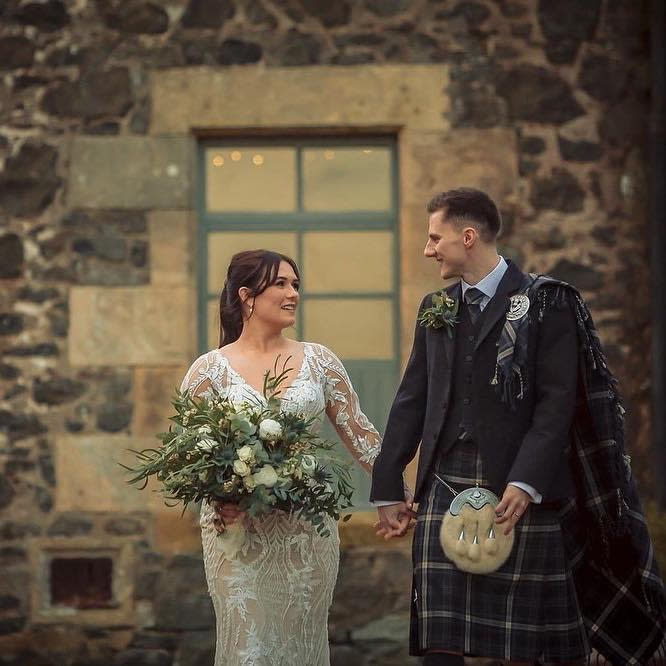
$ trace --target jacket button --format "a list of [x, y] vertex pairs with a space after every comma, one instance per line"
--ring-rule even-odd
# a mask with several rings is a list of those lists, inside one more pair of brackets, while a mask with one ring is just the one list
[[471, 335], [469, 336], [468, 337], [468, 341], [473, 342], [475, 340], [475, 336]]
[[468, 362], [471, 362], [473, 360], [473, 356], [468, 354], [468, 355], [465, 356], [465, 360]]

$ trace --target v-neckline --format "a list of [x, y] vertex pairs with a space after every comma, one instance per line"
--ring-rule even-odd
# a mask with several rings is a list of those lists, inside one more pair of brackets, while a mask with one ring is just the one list
[[[247, 381], [242, 374], [235, 369], [226, 355], [220, 353], [220, 355], [224, 360], [229, 370], [241, 381], [243, 385], [247, 387], [251, 390], [258, 396], [265, 401], [265, 396], [261, 390], [259, 390]], [[283, 400], [291, 389], [295, 387], [303, 372], [307, 361], [307, 343], [302, 342], [303, 352], [303, 359], [299, 369], [292, 381], [291, 384], [282, 391], [280, 399]]]

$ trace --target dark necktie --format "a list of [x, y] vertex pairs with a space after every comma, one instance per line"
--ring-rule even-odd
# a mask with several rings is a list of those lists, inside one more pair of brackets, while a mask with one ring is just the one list
[[481, 309], [480, 304], [484, 297], [484, 293], [475, 287], [471, 287], [466, 290], [464, 297], [466, 303], [470, 318], [473, 324], [475, 323], [481, 313]]

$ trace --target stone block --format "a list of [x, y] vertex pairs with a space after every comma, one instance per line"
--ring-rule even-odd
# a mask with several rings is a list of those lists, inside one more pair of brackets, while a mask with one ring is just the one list
[[450, 105], [445, 90], [448, 80], [448, 70], [443, 64], [431, 65], [362, 65], [350, 67], [322, 66], [271, 68], [250, 65], [239, 68], [217, 69], [205, 67], [159, 70], [151, 73], [152, 112], [150, 134], [188, 134], [192, 127], [250, 126], [255, 127], [316, 126], [404, 126], [421, 129], [447, 129], [449, 122], [445, 117]]
[[134, 414], [131, 429], [132, 433], [141, 436], [152, 436], [157, 433], [167, 430], [170, 423], [167, 418], [175, 411], [170, 401], [179, 386], [187, 370], [187, 364], [181, 366], [175, 366], [160, 368], [149, 368], [139, 367], [135, 368], [133, 401], [134, 407]]
[[385, 643], [397, 643], [405, 645], [409, 642], [409, 612], [406, 613], [400, 613], [390, 614], [373, 621], [351, 632], [351, 637], [354, 642], [362, 642], [369, 641]]
[[163, 631], [207, 630], [214, 626], [213, 607], [207, 591], [201, 557], [177, 556], [169, 563], [166, 569], [155, 600], [155, 627]]
[[4, 169], [0, 172], [0, 206], [13, 216], [32, 216], [40, 213], [51, 204], [61, 183], [57, 173], [58, 150], [53, 146], [33, 140], [24, 142], [17, 154], [7, 159]]
[[[452, 133], [438, 132], [404, 132], [401, 138], [400, 147], [403, 158], [403, 167], [401, 176], [401, 192], [403, 201], [422, 206], [424, 224], [426, 217], [425, 207], [432, 196], [441, 191], [461, 186], [476, 187], [489, 193], [499, 205], [506, 196], [514, 192], [518, 175], [516, 160], [511, 158], [517, 154], [516, 135], [511, 129], [493, 128], [484, 130], [458, 130]], [[422, 236], [425, 245], [426, 233], [423, 229]]]
[[214, 662], [215, 652], [215, 637], [213, 631], [202, 631], [198, 632], [185, 633], [183, 639], [180, 644], [178, 662], [180, 666], [208, 666]]
[[201, 550], [201, 538], [199, 522], [199, 510], [198, 505], [189, 505], [187, 510], [181, 516], [182, 510], [181, 506], [175, 509], [166, 509], [155, 516], [153, 527], [153, 544], [155, 549], [161, 553], [177, 555], [200, 554]]
[[143, 208], [157, 209], [192, 208], [192, 167], [193, 145], [188, 137], [125, 137], [79, 136], [72, 141], [68, 189], [68, 203], [70, 207], [106, 208]]
[[347, 549], [341, 553], [340, 570], [330, 614], [331, 627], [335, 632], [355, 630], [362, 626], [380, 619], [390, 613], [404, 613], [409, 609], [412, 574], [411, 558], [408, 551], [389, 549], [379, 550], [376, 546]]
[[136, 464], [136, 459], [128, 449], [138, 450], [153, 446], [156, 442], [151, 438], [141, 438], [118, 435], [64, 435], [55, 438], [55, 462], [57, 485], [55, 491], [56, 511], [96, 511], [122, 512], [137, 511], [166, 512], [177, 522], [180, 509], [165, 507], [162, 495], [152, 491], [157, 488], [157, 483], [151, 483], [145, 490], [138, 490], [139, 486], [130, 486], [127, 482], [129, 475], [118, 463], [123, 463], [130, 466]]
[[153, 211], [149, 215], [150, 261], [150, 280], [152, 285], [188, 285], [193, 279], [193, 267], [192, 262], [194, 254], [193, 244], [194, 238], [194, 232], [191, 215], [183, 211]]
[[192, 359], [195, 332], [194, 303], [194, 294], [183, 287], [123, 287], [113, 288], [77, 287], [70, 290], [70, 316], [69, 361], [74, 366], [99, 365], [147, 365], [162, 366], [188, 362]]

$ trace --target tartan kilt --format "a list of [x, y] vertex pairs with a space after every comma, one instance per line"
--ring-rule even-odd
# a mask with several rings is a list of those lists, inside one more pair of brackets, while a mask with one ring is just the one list
[[[567, 662], [587, 657], [590, 650], [571, 571], [567, 563], [561, 525], [568, 513], [575, 510], [573, 501], [560, 507], [531, 504], [517, 525], [514, 547], [509, 559], [495, 572], [485, 575], [470, 574], [461, 571], [444, 555], [439, 539], [441, 523], [453, 497], [448, 489], [434, 479], [425, 500], [420, 504], [413, 542], [414, 567], [411, 612], [410, 654], [421, 655], [432, 648], [474, 656], [521, 661]], [[454, 489], [461, 490], [466, 486], [457, 485]]]

